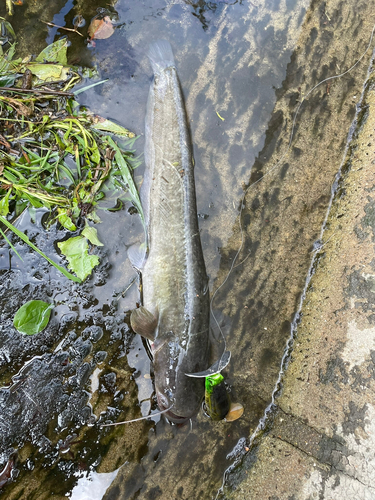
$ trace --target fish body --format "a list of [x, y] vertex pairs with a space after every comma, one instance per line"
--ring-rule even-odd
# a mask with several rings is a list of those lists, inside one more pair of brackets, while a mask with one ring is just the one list
[[190, 378], [185, 373], [201, 372], [209, 366], [209, 303], [208, 282], [200, 239], [197, 216], [192, 149], [183, 98], [170, 44], [166, 41], [159, 41], [151, 44], [149, 56], [154, 72], [154, 79], [150, 88], [146, 119], [146, 136], [145, 153], [146, 171], [141, 196], [147, 230], [148, 255], [142, 267], [143, 313], [138, 309], [134, 311], [131, 318], [133, 329], [149, 339], [153, 356], [155, 386], [159, 408], [163, 410], [170, 408], [166, 415], [171, 421], [178, 422], [188, 419], [198, 411], [204, 396], [204, 378]]

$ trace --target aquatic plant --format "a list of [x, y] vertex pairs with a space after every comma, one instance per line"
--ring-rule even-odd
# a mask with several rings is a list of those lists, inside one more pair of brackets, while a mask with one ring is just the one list
[[[121, 209], [125, 191], [143, 219], [142, 208], [133, 178], [133, 170], [139, 163], [132, 151], [136, 135], [120, 125], [95, 115], [80, 106], [76, 99], [77, 94], [106, 81], [99, 81], [80, 88], [75, 88], [86, 78], [95, 76], [95, 71], [67, 66], [67, 40], [63, 38], [45, 48], [35, 59], [14, 59], [16, 43], [10, 43], [8, 49], [0, 54], [0, 220], [0, 233], [19, 256], [6, 233], [10, 230], [72, 280], [77, 281], [81, 280], [56, 264], [30, 242], [26, 235], [17, 229], [14, 224], [24, 210], [43, 207], [48, 208], [49, 212], [47, 227], [56, 221], [70, 231], [76, 231], [78, 223], [86, 218], [95, 222], [100, 220], [95, 210], [100, 200], [106, 198], [107, 204], [113, 202], [113, 206], [106, 209], [113, 210]], [[122, 138], [122, 145], [112, 139], [111, 135]], [[8, 22], [6, 28], [12, 30]], [[71, 265], [71, 269], [75, 272], [75, 267]]]

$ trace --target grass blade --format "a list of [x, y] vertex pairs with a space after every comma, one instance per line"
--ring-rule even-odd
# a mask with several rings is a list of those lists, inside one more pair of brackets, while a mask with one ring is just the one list
[[107, 79], [100, 81], [82, 88], [77, 90], [74, 92], [73, 92], [75, 96], [76, 96], [85, 91], [98, 85], [105, 83], [105, 82], [109, 80]]
[[22, 257], [19, 254], [11, 242], [7, 237], [5, 233], [0, 229], [0, 233], [3, 237], [5, 240], [16, 254], [20, 259], [22, 261], [23, 261]]
[[69, 279], [78, 283], [82, 283], [80, 279], [67, 271], [66, 269], [59, 265], [51, 259], [34, 245], [25, 234], [12, 225], [7, 219], [0, 215], [0, 221], [6, 226], [15, 234], [26, 243], [34, 250]]
[[128, 188], [129, 192], [132, 197], [132, 201], [136, 207], [141, 219], [144, 225], [144, 216], [142, 207], [139, 196], [138, 191], [134, 182], [130, 169], [125, 160], [123, 156], [121, 151], [115, 142], [108, 136], [107, 138], [108, 142], [115, 151], [115, 159], [117, 164], [120, 169], [124, 182]]

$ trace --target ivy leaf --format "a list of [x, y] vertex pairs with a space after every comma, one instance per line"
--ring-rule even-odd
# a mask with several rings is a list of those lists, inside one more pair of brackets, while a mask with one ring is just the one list
[[68, 38], [63, 38], [49, 45], [40, 53], [36, 59], [36, 61], [41, 63], [48, 62], [59, 63], [63, 65], [67, 65], [67, 56]]
[[44, 302], [41, 300], [31, 300], [20, 307], [16, 313], [13, 321], [14, 327], [21, 333], [27, 335], [33, 335], [42, 331], [47, 325], [50, 317], [51, 311], [55, 305]]
[[63, 254], [67, 259], [69, 263], [69, 268], [82, 280], [88, 277], [91, 273], [95, 266], [99, 265], [99, 258], [95, 255], [88, 255], [88, 240], [83, 236], [78, 236], [67, 239], [69, 240], [58, 243], [58, 246]]

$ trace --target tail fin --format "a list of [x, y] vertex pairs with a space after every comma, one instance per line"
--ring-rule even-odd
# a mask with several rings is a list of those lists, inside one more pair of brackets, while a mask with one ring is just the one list
[[157, 40], [150, 45], [148, 54], [154, 73], [159, 73], [163, 70], [171, 66], [175, 66], [174, 58], [171, 45], [168, 41], [164, 40]]

